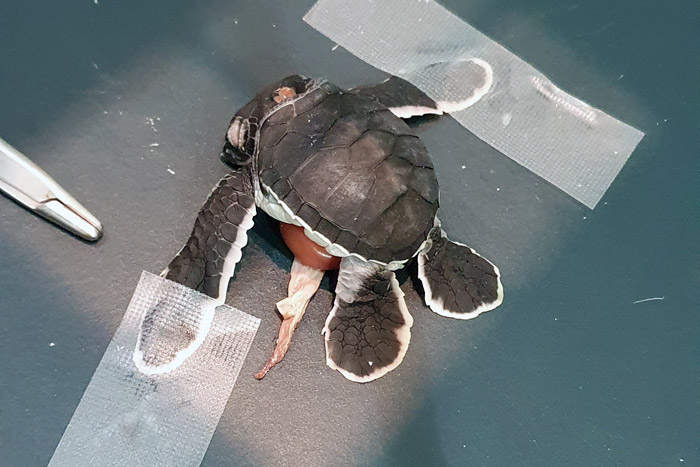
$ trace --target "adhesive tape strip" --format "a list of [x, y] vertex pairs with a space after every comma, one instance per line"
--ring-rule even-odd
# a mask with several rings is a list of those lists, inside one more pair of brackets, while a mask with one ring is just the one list
[[144, 271], [125, 315], [84, 394], [50, 462], [49, 467], [118, 466], [199, 466], [230, 395], [259, 325], [258, 319], [225, 305], [217, 306], [213, 299], [181, 285]]
[[[433, 1], [373, 0], [319, 0], [304, 18], [307, 23], [356, 56], [379, 69], [409, 81], [437, 102], [461, 124], [490, 145], [567, 193], [590, 208], [594, 208], [614, 179], [644, 134], [640, 131], [564, 92], [537, 70]], [[475, 76], [480, 77], [477, 84], [471, 82]]]

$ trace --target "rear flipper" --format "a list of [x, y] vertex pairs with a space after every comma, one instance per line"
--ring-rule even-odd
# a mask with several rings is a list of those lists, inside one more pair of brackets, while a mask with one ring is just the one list
[[256, 212], [254, 200], [254, 193], [250, 175], [247, 168], [242, 168], [237, 171], [227, 175], [219, 182], [199, 212], [190, 237], [186, 244], [161, 275], [168, 279], [204, 293], [222, 303], [224, 302], [229, 281], [233, 275], [235, 265], [241, 260], [241, 251], [248, 241], [247, 232], [253, 225], [253, 218]]
[[355, 382], [368, 382], [378, 378], [397, 367], [403, 359], [409, 344], [413, 319], [409, 313], [404, 300], [404, 295], [400, 288], [393, 272], [379, 265], [363, 261], [350, 256], [341, 260], [334, 306], [327, 319], [323, 330], [328, 366], [337, 370], [348, 379]]
[[425, 302], [432, 310], [440, 315], [460, 319], [471, 319], [486, 311], [492, 310], [501, 304], [503, 299], [503, 289], [498, 268], [466, 246], [449, 240], [438, 225], [432, 231], [430, 235], [431, 246], [418, 255], [418, 275], [425, 290]]
[[446, 78], [439, 84], [443, 89], [436, 89], [441, 95], [449, 96], [449, 100], [435, 101], [408, 81], [394, 76], [380, 84], [355, 88], [351, 91], [371, 97], [377, 100], [400, 118], [408, 118], [431, 114], [440, 115], [464, 110], [478, 101], [490, 90], [493, 80], [493, 74], [491, 66], [483, 60], [475, 58], [454, 62], [439, 62], [426, 66], [426, 72]]

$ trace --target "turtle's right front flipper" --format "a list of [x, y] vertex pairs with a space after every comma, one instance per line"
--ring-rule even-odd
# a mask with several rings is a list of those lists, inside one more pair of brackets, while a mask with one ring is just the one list
[[417, 87], [404, 79], [394, 76], [380, 84], [355, 88], [351, 92], [370, 97], [376, 100], [386, 107], [397, 116], [405, 119], [425, 115], [439, 115], [461, 111], [471, 106], [480, 100], [491, 88], [493, 81], [493, 71], [490, 65], [482, 59], [472, 58], [463, 60], [446, 62], [439, 62], [426, 66], [422, 74], [442, 78], [433, 84], [433, 90], [445, 100], [434, 100]]
[[403, 294], [393, 272], [378, 264], [367, 262], [348, 256], [341, 261], [334, 305], [323, 328], [328, 366], [339, 371], [342, 375], [354, 382], [369, 382], [382, 376], [398, 366], [404, 358], [409, 344], [413, 319], [406, 306]]
[[235, 264], [241, 260], [241, 251], [248, 241], [247, 232], [253, 225], [253, 218], [256, 212], [253, 187], [248, 167], [243, 167], [221, 179], [199, 212], [190, 237], [184, 247], [170, 263], [161, 276], [200, 291], [222, 303], [225, 299], [228, 283], [233, 275]]
[[359, 87], [352, 90], [355, 93], [373, 98], [389, 109], [399, 118], [409, 118], [422, 115], [440, 115], [444, 112], [438, 108], [440, 105], [418, 88], [407, 81], [395, 76], [393, 76], [383, 82], [375, 85]]
[[241, 250], [247, 242], [247, 230], [252, 227], [255, 211], [254, 194], [248, 168], [242, 168], [226, 176], [216, 186], [198, 214], [190, 237], [185, 245], [161, 275], [166, 278], [202, 292], [216, 300], [211, 304], [201, 307], [195, 312], [186, 307], [173, 306], [171, 301], [163, 300], [146, 313], [141, 323], [139, 335], [133, 358], [136, 368], [147, 374], [160, 374], [169, 372], [179, 367], [182, 362], [191, 356], [203, 342], [213, 322], [216, 306], [224, 302], [228, 283], [233, 274], [235, 264], [241, 259]]

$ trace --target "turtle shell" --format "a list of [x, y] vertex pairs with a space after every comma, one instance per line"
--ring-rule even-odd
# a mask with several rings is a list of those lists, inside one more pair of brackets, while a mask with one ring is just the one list
[[426, 239], [433, 225], [438, 205], [438, 186], [432, 162], [423, 143], [404, 122], [371, 97], [346, 92], [329, 83], [320, 83], [295, 99], [277, 107], [261, 122], [257, 144], [257, 167], [263, 191], [272, 191], [276, 198], [315, 232], [350, 252], [368, 259], [387, 263], [411, 258]]

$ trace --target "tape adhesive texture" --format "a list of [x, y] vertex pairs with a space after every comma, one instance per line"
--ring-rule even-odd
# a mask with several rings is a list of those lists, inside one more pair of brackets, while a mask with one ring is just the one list
[[620, 121], [561, 90], [540, 72], [438, 4], [434, 1], [378, 0], [319, 0], [304, 18], [307, 23], [350, 52], [373, 66], [411, 82], [439, 104], [461, 124], [493, 147], [559, 188], [589, 208], [594, 208], [643, 136], [642, 132]]
[[258, 319], [225, 305], [219, 305], [211, 298], [186, 287], [144, 271], [125, 315], [84, 394], [50, 462], [49, 467], [118, 466], [199, 466], [228, 400], [259, 325]]

